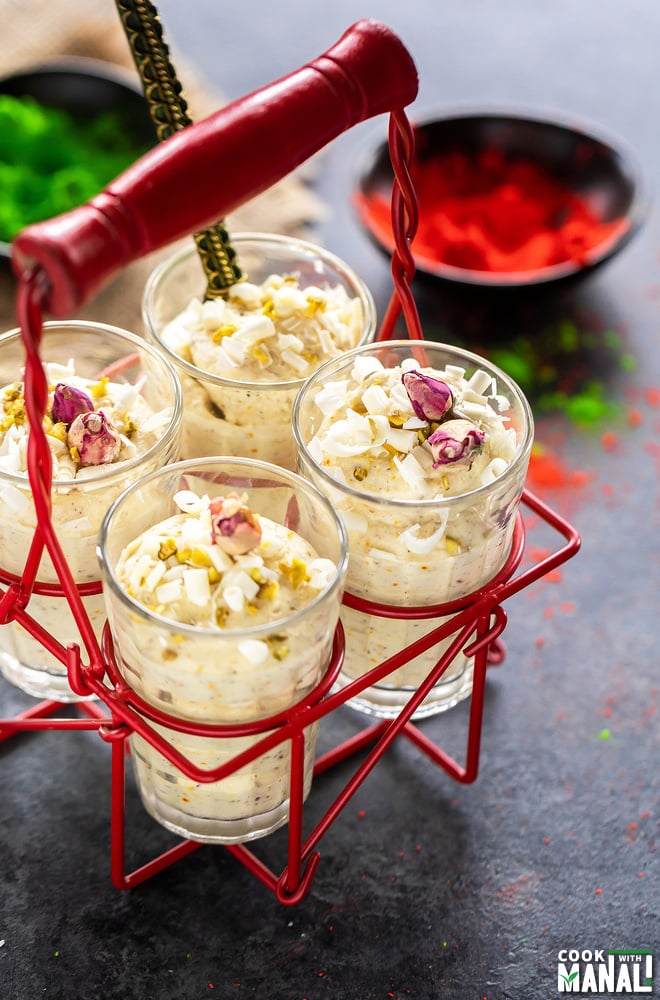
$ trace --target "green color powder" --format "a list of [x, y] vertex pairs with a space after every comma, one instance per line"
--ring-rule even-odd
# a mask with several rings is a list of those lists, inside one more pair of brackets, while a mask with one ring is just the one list
[[68, 211], [93, 197], [145, 151], [127, 133], [126, 123], [118, 112], [105, 112], [89, 120], [78, 120], [60, 109], [46, 108], [32, 98], [0, 95], [0, 240], [8, 242], [25, 226]]

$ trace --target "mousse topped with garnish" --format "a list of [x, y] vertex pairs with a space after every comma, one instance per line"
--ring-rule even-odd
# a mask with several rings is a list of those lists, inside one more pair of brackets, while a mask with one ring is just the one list
[[[94, 476], [98, 467], [130, 461], [149, 450], [161, 437], [171, 418], [171, 407], [154, 411], [141, 394], [145, 378], [131, 384], [111, 380], [107, 375], [94, 379], [82, 378], [76, 374], [74, 360], [65, 365], [50, 363], [45, 366], [49, 385], [49, 395], [43, 425], [52, 457], [54, 480], [72, 480]], [[0, 389], [0, 470], [16, 474], [27, 473], [27, 440], [29, 429], [25, 406], [23, 382], [19, 380]]]
[[350, 379], [328, 381], [314, 396], [315, 405], [323, 412], [323, 422], [308, 445], [309, 453], [336, 481], [351, 485], [363, 493], [402, 499], [435, 500], [459, 495], [494, 481], [507, 467], [517, 451], [516, 431], [507, 425], [508, 399], [498, 394], [491, 375], [479, 369], [466, 379], [465, 369], [449, 364], [442, 372], [421, 367], [413, 357], [394, 368], [384, 368], [378, 357], [356, 357]]
[[[349, 537], [348, 591], [358, 597], [390, 606], [412, 608], [454, 602], [482, 588], [501, 569], [509, 551], [531, 443], [531, 416], [523, 397], [506, 375], [473, 355], [445, 345], [421, 342], [381, 343], [352, 352], [344, 359], [327, 365], [308, 381], [295, 406], [294, 419], [301, 469], [333, 503], [344, 522]], [[346, 605], [341, 612], [348, 644], [342, 677], [352, 680], [430, 632], [429, 619], [377, 617]], [[356, 706], [376, 715], [393, 716], [451, 643], [451, 636], [408, 661], [354, 701]], [[420, 714], [443, 710], [470, 693], [471, 677], [464, 655], [457, 655], [420, 709]]]
[[[127, 485], [140, 475], [177, 457], [180, 435], [179, 389], [173, 369], [134, 336], [114, 329], [72, 324], [69, 331], [82, 360], [61, 363], [59, 357], [67, 357], [72, 345], [44, 364], [48, 388], [43, 425], [52, 468], [51, 521], [76, 584], [98, 581], [99, 573], [95, 555], [96, 538], [105, 512]], [[4, 570], [20, 576], [35, 533], [37, 519], [28, 472], [28, 442], [30, 431], [21, 366], [9, 364], [5, 356], [5, 378], [15, 372], [18, 378], [0, 388], [0, 548]], [[15, 621], [0, 632], [0, 668], [7, 678], [32, 695], [73, 700], [64, 665]], [[67, 600], [35, 592], [26, 610], [63, 645], [81, 640]], [[101, 594], [84, 596], [84, 606], [98, 635], [105, 619]], [[38, 571], [39, 582], [53, 584], [60, 582], [48, 552], [44, 551]], [[52, 355], [51, 337], [59, 339], [59, 331], [46, 326], [45, 349]], [[13, 335], [4, 338], [5, 351], [17, 353], [17, 337]], [[97, 371], [88, 355], [106, 358]], [[101, 347], [98, 337], [106, 338]]]
[[[346, 552], [336, 517], [320, 496], [312, 495], [307, 483], [264, 463], [232, 465], [229, 458], [178, 464], [125, 493], [108, 516], [101, 547], [108, 585], [105, 592], [118, 669], [133, 691], [148, 704], [180, 720], [218, 724], [250, 724], [285, 712], [311, 694], [328, 667], [341, 601]], [[288, 740], [267, 747], [233, 773], [213, 784], [192, 780], [173, 762], [136, 734], [131, 743], [138, 784], [146, 809], [169, 828], [211, 842], [236, 842], [260, 836], [287, 821], [291, 748]], [[154, 725], [171, 746], [206, 771], [220, 765], [263, 739], [264, 733], [188, 735], [183, 726]], [[311, 786], [318, 723], [306, 728], [304, 756], [304, 796]]]
[[259, 459], [292, 470], [296, 467], [291, 430], [292, 407], [300, 384], [325, 362], [372, 339], [375, 331], [375, 310], [372, 296], [362, 281], [346, 265], [325, 250], [299, 240], [263, 234], [244, 234], [234, 237], [237, 253], [245, 269], [245, 277], [228, 287], [219, 298], [203, 300], [200, 289], [199, 261], [185, 252], [157, 269], [146, 289], [144, 311], [148, 331], [178, 368], [185, 394], [182, 458], [230, 455]]
[[[181, 512], [155, 525], [126, 547], [117, 565], [117, 578], [128, 595], [153, 612], [180, 623], [224, 630], [243, 629], [284, 619], [313, 600], [335, 575], [336, 567], [330, 560], [318, 557], [309, 543], [290, 529], [252, 511], [241, 496], [232, 493], [210, 499], [183, 489], [172, 498]], [[269, 657], [282, 661], [288, 654], [286, 643], [275, 636], [245, 642], [239, 649], [250, 662], [257, 663]]]
[[285, 382], [305, 378], [324, 361], [356, 345], [361, 336], [364, 323], [360, 299], [350, 297], [342, 285], [301, 287], [296, 276], [272, 274], [260, 285], [245, 280], [232, 285], [225, 297], [205, 301], [193, 300], [184, 311], [165, 328], [162, 339], [180, 356], [202, 370], [241, 381], [260, 382]]

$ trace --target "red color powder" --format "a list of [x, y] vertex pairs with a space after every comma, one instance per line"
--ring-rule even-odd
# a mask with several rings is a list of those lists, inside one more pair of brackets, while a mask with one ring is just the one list
[[[538, 165], [525, 159], [507, 159], [499, 150], [485, 150], [473, 156], [458, 152], [412, 161], [411, 174], [419, 205], [419, 224], [413, 248], [417, 258], [465, 269], [502, 273], [531, 271], [570, 261], [586, 264], [593, 249], [619, 236], [629, 225], [625, 219], [603, 222], [592, 212], [586, 201], [564, 186]], [[359, 194], [356, 198], [358, 210], [387, 246], [393, 247], [390, 214], [390, 199], [382, 193]]]
[[588, 483], [590, 476], [585, 470], [572, 470], [565, 465], [557, 455], [547, 450], [532, 452], [528, 474], [530, 482], [534, 487], [582, 487]]
[[605, 451], [611, 451], [615, 450], [618, 444], [618, 437], [615, 431], [605, 431], [601, 436], [601, 443]]

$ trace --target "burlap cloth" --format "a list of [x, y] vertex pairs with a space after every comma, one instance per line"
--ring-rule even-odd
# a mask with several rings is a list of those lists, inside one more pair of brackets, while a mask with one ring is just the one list
[[[0, 0], [0, 17], [3, 29], [0, 39], [0, 77], [31, 66], [45, 58], [74, 55], [97, 58], [120, 64], [138, 75], [113, 0], [38, 0]], [[307, 185], [313, 166], [308, 164], [298, 174], [289, 176], [229, 216], [226, 221], [231, 232], [248, 231], [277, 232], [287, 235], [309, 235], [309, 227], [324, 215], [324, 206]], [[171, 246], [135, 263], [120, 274], [77, 313], [77, 318], [93, 319], [130, 329], [137, 333], [142, 332], [140, 303], [145, 280], [159, 259], [173, 253]], [[204, 80], [196, 68], [181, 57], [163, 19], [165, 37], [193, 119], [197, 121], [223, 105], [223, 97]], [[15, 283], [7, 263], [2, 261], [0, 265], [0, 331], [16, 326], [14, 306]]]

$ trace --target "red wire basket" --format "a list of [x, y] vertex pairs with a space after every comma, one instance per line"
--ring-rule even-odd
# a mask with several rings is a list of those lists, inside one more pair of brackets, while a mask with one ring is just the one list
[[[518, 513], [509, 555], [503, 568], [486, 586], [457, 601], [420, 608], [400, 608], [372, 603], [346, 592], [343, 603], [375, 618], [423, 618], [429, 621], [429, 632], [339, 690], [332, 689], [342, 663], [344, 644], [342, 625], [337, 626], [330, 663], [322, 680], [310, 694], [287, 711], [256, 723], [224, 726], [185, 722], [150, 706], [133, 691], [119, 672], [107, 623], [99, 643], [81, 600], [89, 590], [76, 586], [52, 523], [50, 451], [41, 425], [49, 391], [39, 351], [44, 311], [63, 316], [87, 300], [95, 289], [129, 261], [197, 229], [262, 190], [350, 125], [384, 111], [390, 112], [389, 140], [395, 178], [391, 204], [395, 249], [392, 260], [393, 294], [377, 339], [389, 340], [401, 312], [411, 341], [423, 338], [411, 284], [416, 269], [411, 247], [417, 224], [417, 207], [408, 169], [413, 150], [412, 130], [403, 109], [414, 98], [418, 81], [412, 60], [397, 38], [380, 24], [359, 21], [331, 50], [303, 69], [170, 138], [80, 210], [27, 229], [16, 239], [13, 261], [19, 280], [17, 308], [25, 349], [25, 396], [29, 422], [28, 473], [39, 523], [20, 579], [0, 570], [0, 623], [18, 622], [67, 668], [69, 684], [76, 695], [99, 699], [78, 704], [79, 717], [60, 717], [58, 701], [45, 701], [11, 719], [0, 720], [0, 741], [26, 729], [95, 730], [112, 746], [111, 785], [111, 876], [117, 889], [132, 888], [203, 845], [187, 838], [128, 874], [125, 861], [125, 795], [127, 740], [133, 733], [144, 739], [194, 782], [213, 784], [280, 743], [290, 746], [289, 809], [286, 864], [276, 875], [244, 843], [223, 845], [287, 906], [306, 896], [319, 862], [318, 843], [395, 739], [406, 738], [454, 780], [467, 784], [477, 777], [487, 668], [505, 656], [500, 637], [508, 620], [501, 604], [573, 556], [581, 543], [575, 529], [527, 490], [521, 502], [558, 534], [557, 550], [520, 573], [526, 543], [522, 512]], [[395, 718], [377, 721], [317, 759], [314, 771], [316, 777], [355, 754], [369, 751], [311, 832], [304, 836], [303, 766], [307, 728], [342, 707], [347, 701], [443, 639], [450, 644]], [[434, 744], [412, 721], [414, 713], [460, 651], [473, 660], [473, 682], [464, 762], [460, 762]], [[49, 554], [61, 582], [47, 591], [69, 603], [82, 641], [62, 647], [29, 613], [31, 595], [41, 591], [36, 575], [44, 550]], [[221, 766], [207, 771], [173, 749], [154, 727], [161, 725], [207, 738], [254, 737], [252, 745]], [[264, 144], [263, 130], [295, 137], [291, 145], [265, 167], [261, 157], [249, 155]], [[221, 158], [231, 164], [221, 192], [207, 165]], [[195, 204], [175, 196], [194, 180]], [[175, 206], [171, 212], [159, 211], [162, 203]]]

